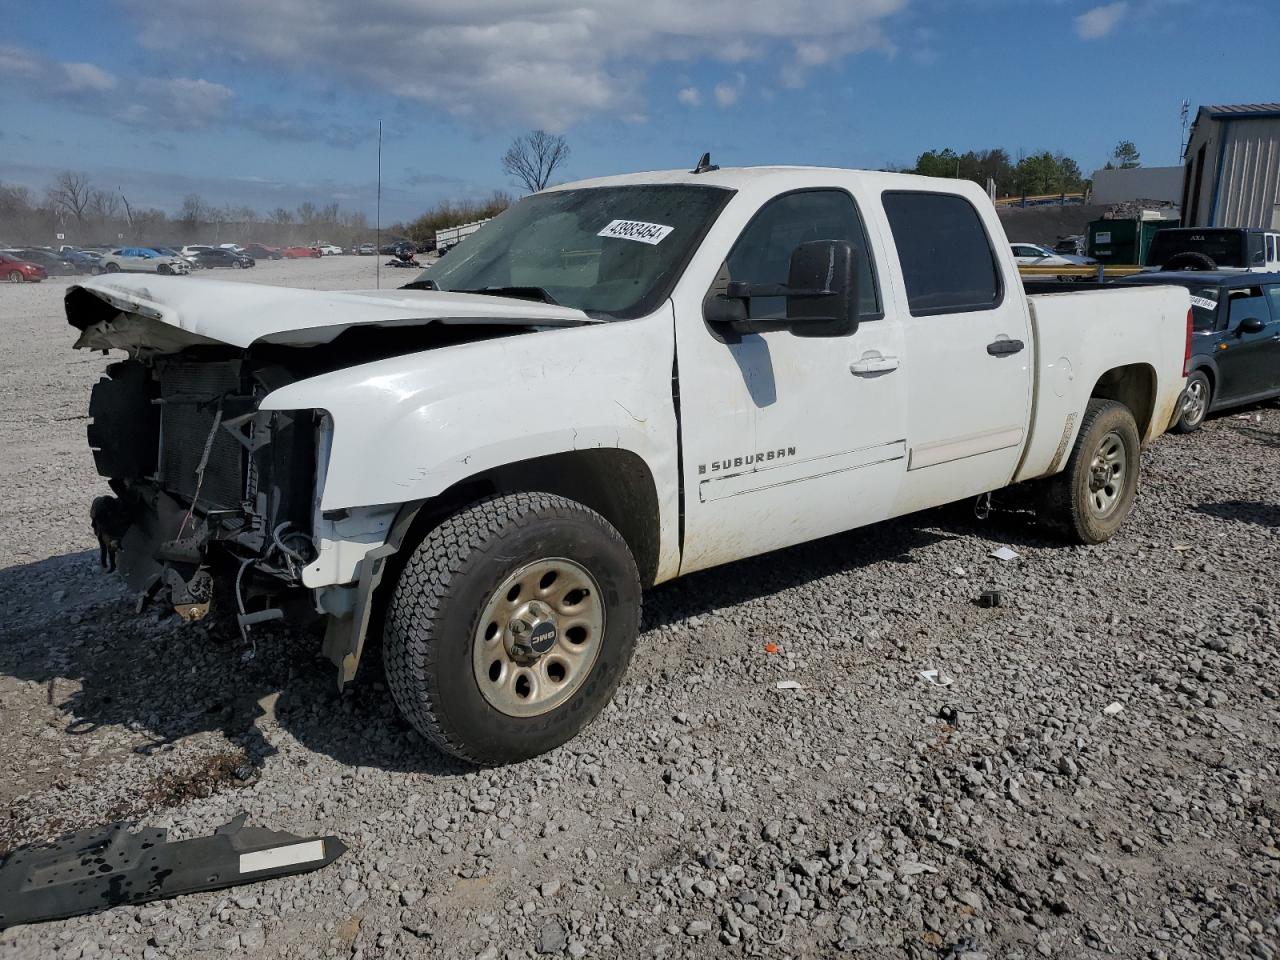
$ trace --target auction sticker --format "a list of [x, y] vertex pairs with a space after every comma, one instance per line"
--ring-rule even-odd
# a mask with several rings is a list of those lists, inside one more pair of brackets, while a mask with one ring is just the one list
[[1193, 306], [1197, 307], [1210, 312], [1216, 311], [1218, 305], [1217, 301], [1209, 298], [1193, 295], [1190, 299]]
[[600, 231], [597, 236], [632, 240], [652, 245], [657, 245], [673, 231], [674, 227], [649, 222], [615, 219]]

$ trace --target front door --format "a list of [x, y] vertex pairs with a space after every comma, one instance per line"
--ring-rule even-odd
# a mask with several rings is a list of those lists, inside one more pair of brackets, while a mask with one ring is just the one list
[[[834, 188], [788, 193], [763, 203], [726, 253], [729, 279], [764, 284], [786, 284], [792, 251], [807, 240], [850, 240], [860, 259], [860, 327], [851, 335], [827, 337], [799, 336], [789, 327], [734, 336], [704, 320], [698, 297], [678, 299], [676, 316], [685, 506], [685, 531], [682, 573], [824, 536], [887, 517], [905, 466], [904, 374], [897, 369], [902, 352], [899, 325], [885, 311], [864, 224], [852, 193]], [[784, 299], [756, 297], [748, 301], [750, 318], [785, 320]]]
[[[1280, 354], [1275, 348], [1280, 342], [1273, 338], [1280, 337], [1280, 318], [1273, 320], [1263, 287], [1225, 288], [1223, 292], [1228, 298], [1226, 328], [1220, 335], [1218, 348], [1215, 352], [1219, 375], [1218, 398], [1225, 403], [1244, 401], [1273, 390], [1280, 372], [1275, 368]], [[1261, 324], [1261, 328], [1251, 332], [1245, 329], [1252, 322]]]
[[1010, 483], [1024, 447], [1030, 412], [1033, 352], [1026, 301], [1009, 255], [998, 255], [990, 237], [999, 235], [998, 222], [986, 225], [974, 204], [963, 195], [890, 190], [883, 195], [883, 205], [901, 273], [903, 345], [911, 367], [906, 386], [909, 462], [895, 513], [905, 513], [997, 489]]

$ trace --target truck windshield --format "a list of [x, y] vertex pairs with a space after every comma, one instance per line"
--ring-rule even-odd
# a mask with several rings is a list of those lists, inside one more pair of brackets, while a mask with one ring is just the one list
[[1179, 253], [1200, 253], [1212, 259], [1217, 267], [1245, 267], [1245, 231], [1230, 229], [1166, 229], [1156, 232], [1149, 247], [1146, 265], [1161, 266]]
[[619, 319], [646, 314], [665, 298], [700, 240], [734, 191], [718, 187], [667, 184], [588, 188], [549, 192], [527, 197], [479, 229], [425, 271], [413, 282], [448, 291], [492, 292], [526, 296], [533, 290], [562, 305]]

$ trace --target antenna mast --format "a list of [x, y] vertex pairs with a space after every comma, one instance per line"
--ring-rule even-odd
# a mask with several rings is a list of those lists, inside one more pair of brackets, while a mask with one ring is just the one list
[[382, 121], [378, 120], [377, 170], [376, 217], [376, 234], [375, 255], [376, 285], [380, 289], [381, 223], [381, 172], [382, 150]]

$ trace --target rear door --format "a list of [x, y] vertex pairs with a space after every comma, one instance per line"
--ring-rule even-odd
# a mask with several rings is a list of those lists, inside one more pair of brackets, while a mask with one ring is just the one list
[[897, 309], [902, 319], [904, 353], [911, 366], [906, 379], [908, 466], [895, 512], [904, 513], [1000, 488], [1011, 481], [1023, 449], [1030, 412], [1033, 355], [1026, 299], [1009, 254], [997, 254], [1002, 231], [991, 210], [988, 223], [970, 198], [959, 194], [890, 190], [881, 196], [896, 253], [901, 282]]

